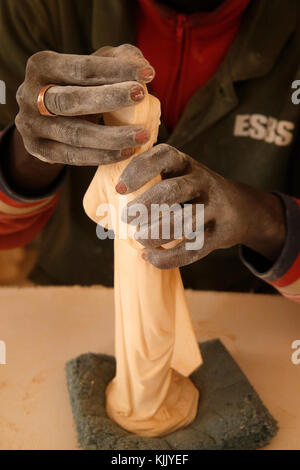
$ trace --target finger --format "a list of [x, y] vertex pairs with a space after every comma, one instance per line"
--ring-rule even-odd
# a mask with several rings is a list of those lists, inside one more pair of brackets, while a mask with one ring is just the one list
[[93, 53], [92, 52], [92, 56], [107, 57], [114, 57], [113, 50], [116, 49], [112, 46], [105, 46], [97, 50]]
[[142, 58], [143, 59], [148, 63], [149, 63], [145, 58], [141, 50], [135, 46], [130, 44], [125, 44], [115, 47], [109, 46], [105, 46], [99, 49], [95, 52], [94, 51], [93, 55], [107, 57], [126, 57], [124, 56], [134, 57], [138, 59]]
[[133, 159], [126, 168], [121, 175], [116, 190], [122, 194], [128, 194], [137, 190], [161, 173], [178, 173], [185, 170], [188, 165], [188, 160], [185, 155], [173, 147], [165, 144], [160, 144]]
[[156, 184], [139, 196], [125, 206], [122, 216], [123, 221], [127, 220], [127, 223], [131, 223], [133, 219], [128, 212], [133, 211], [134, 205], [143, 205], [149, 213], [154, 205], [166, 205], [170, 208], [175, 204], [180, 204], [192, 200], [201, 196], [202, 190], [199, 183], [199, 179], [198, 175], [192, 173], [182, 176], [163, 180]]
[[208, 205], [204, 208], [204, 204], [186, 204], [183, 209], [179, 204], [172, 211], [160, 212], [159, 216], [157, 211], [152, 211], [149, 219], [149, 223], [144, 224], [139, 227], [135, 234], [135, 239], [146, 248], [156, 248], [175, 240], [181, 239], [185, 237], [189, 240], [196, 236], [200, 236], [204, 229], [208, 232], [214, 229], [212, 223], [215, 219], [215, 213], [214, 208]]
[[181, 239], [183, 236], [183, 229], [184, 225], [183, 218], [183, 212], [182, 208], [178, 203], [177, 210], [173, 211], [168, 214], [162, 213], [160, 217], [156, 215], [151, 217], [150, 223], [142, 224], [135, 233], [134, 238], [142, 245], [147, 248], [156, 248], [176, 239]]
[[216, 243], [213, 235], [206, 238], [203, 248], [200, 250], [187, 250], [187, 241], [185, 240], [183, 241], [175, 247], [170, 249], [148, 249], [144, 250], [142, 255], [144, 259], [154, 266], [160, 269], [171, 269], [180, 267], [188, 265], [197, 261], [203, 258], [218, 247]]
[[44, 98], [47, 109], [54, 114], [64, 116], [75, 116], [91, 114], [99, 114], [112, 111], [121, 108], [133, 105], [143, 100], [145, 93], [143, 87], [136, 82], [125, 82], [114, 85], [109, 85], [90, 87], [62, 86], [55, 86], [50, 88], [46, 93]]
[[80, 119], [59, 117], [55, 119], [49, 119], [45, 118], [34, 120], [30, 127], [30, 132], [34, 135], [39, 136], [40, 138], [52, 140], [73, 146], [94, 149], [116, 150], [134, 148], [148, 141], [150, 137], [148, 130], [140, 126], [104, 126], [100, 125]]
[[[123, 60], [128, 60], [130, 61], [135, 60], [140, 62], [143, 61], [143, 65], [145, 66], [145, 70], [143, 72], [143, 81], [147, 83], [153, 80], [155, 74], [155, 70], [145, 58], [143, 54], [139, 48], [130, 44], [124, 44], [117, 47], [108, 46], [104, 46], [97, 51], [92, 55], [98, 56], [119, 58]], [[147, 71], [147, 66], [149, 66]]]
[[96, 149], [75, 147], [50, 140], [46, 140], [40, 139], [36, 141], [27, 143], [26, 138], [24, 141], [26, 149], [29, 153], [43, 161], [53, 163], [58, 163], [66, 165], [85, 166], [98, 166], [113, 163], [124, 160], [129, 157], [134, 153], [134, 149], [126, 149], [121, 151], [109, 150], [100, 150]]
[[58, 83], [64, 85], [77, 85], [92, 86], [118, 83], [128, 81], [141, 81], [148, 82], [152, 80], [155, 74], [154, 69], [150, 66], [146, 60], [142, 58], [129, 61], [120, 57], [103, 57], [95, 55], [88, 55], [62, 54], [50, 51], [43, 51], [35, 54], [28, 60], [26, 71], [26, 75], [29, 79], [32, 77], [40, 77], [41, 81], [45, 83]]

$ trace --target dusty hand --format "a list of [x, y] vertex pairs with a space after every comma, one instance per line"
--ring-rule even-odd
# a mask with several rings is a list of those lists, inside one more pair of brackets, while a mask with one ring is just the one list
[[[190, 264], [204, 257], [214, 250], [224, 248], [228, 248], [238, 244], [244, 244], [272, 260], [278, 256], [282, 247], [285, 237], [285, 228], [283, 208], [277, 196], [250, 187], [241, 183], [226, 179], [202, 165], [190, 157], [165, 144], [161, 144], [138, 156], [132, 160], [122, 174], [116, 189], [121, 194], [128, 194], [137, 190], [160, 173], [163, 179], [127, 205], [126, 211], [128, 223], [135, 224], [135, 217], [128, 217], [129, 209], [138, 204], [143, 204], [151, 214], [151, 204], [191, 204], [195, 210], [197, 202], [204, 204], [204, 228], [205, 239], [204, 246], [197, 250], [186, 250], [186, 240], [181, 241], [175, 248], [163, 249], [158, 248], [174, 239], [174, 217], [169, 238], [161, 237], [152, 240], [149, 236], [151, 225], [162, 223], [154, 218], [148, 219], [144, 227], [140, 227], [138, 241], [147, 248], [142, 256], [157, 267], [167, 269]], [[196, 226], [196, 210], [193, 211], [193, 231]], [[160, 226], [160, 236], [162, 231]], [[144, 237], [140, 238], [144, 232]]]
[[[45, 162], [78, 165], [100, 165], [122, 160], [132, 154], [134, 148], [149, 139], [148, 131], [141, 126], [107, 127], [85, 120], [85, 115], [97, 115], [137, 103], [144, 98], [144, 90], [140, 82], [150, 82], [154, 76], [154, 70], [135, 46], [124, 45], [116, 48], [104, 47], [91, 56], [66, 55], [48, 51], [40, 52], [30, 58], [27, 65], [25, 81], [18, 90], [17, 99], [20, 109], [16, 119], [16, 126], [22, 137], [26, 150], [32, 155]], [[40, 115], [37, 105], [38, 96], [42, 88], [48, 84], [58, 85], [49, 89], [45, 96], [45, 105], [50, 112], [58, 115], [58, 117], [48, 117]]]

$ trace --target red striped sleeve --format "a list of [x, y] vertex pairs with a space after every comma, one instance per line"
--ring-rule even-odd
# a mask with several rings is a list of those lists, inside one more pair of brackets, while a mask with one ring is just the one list
[[[298, 254], [294, 262], [290, 268], [282, 277], [277, 280], [269, 283], [276, 287], [280, 293], [290, 299], [300, 303], [300, 252]], [[296, 200], [297, 204], [299, 208], [299, 216], [300, 214], [300, 200]], [[299, 246], [297, 250], [299, 251]]]
[[11, 249], [26, 245], [40, 233], [53, 213], [57, 205], [59, 197], [59, 192], [53, 196], [34, 204], [27, 205], [18, 203], [18, 208], [13, 200], [11, 205], [7, 198], [7, 196], [0, 192], [0, 250]]
[[[57, 205], [59, 199], [61, 182], [64, 180], [61, 178], [51, 192], [40, 198], [35, 198], [29, 199], [15, 193], [13, 189], [9, 187], [2, 172], [1, 164], [0, 167], [0, 250], [12, 249], [26, 245], [40, 233], [52, 215]], [[2, 134], [0, 131], [0, 150], [6, 147], [2, 144], [13, 130], [13, 126], [9, 126]]]

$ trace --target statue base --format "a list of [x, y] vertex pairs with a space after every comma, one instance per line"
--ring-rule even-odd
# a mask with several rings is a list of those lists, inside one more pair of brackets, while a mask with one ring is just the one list
[[252, 450], [266, 446], [276, 433], [278, 428], [275, 420], [270, 414], [244, 374], [224, 346], [218, 339], [199, 344], [204, 363], [199, 369], [192, 374], [191, 379], [200, 392], [200, 399], [197, 415], [194, 421], [186, 427], [160, 438], [141, 437], [128, 432], [120, 427], [107, 416], [105, 408], [105, 391], [108, 384], [113, 378], [115, 374], [115, 361], [113, 357], [101, 354], [84, 354], [72, 360], [66, 364], [67, 383], [80, 445], [85, 450], [224, 450], [232, 449], [239, 450]]

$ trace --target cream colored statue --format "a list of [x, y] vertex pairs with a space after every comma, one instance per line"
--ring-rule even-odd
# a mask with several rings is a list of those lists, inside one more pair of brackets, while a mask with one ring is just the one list
[[[89, 217], [98, 224], [115, 231], [114, 249], [115, 253], [115, 334], [116, 376], [108, 386], [106, 394], [106, 409], [110, 418], [129, 431], [142, 436], [163, 436], [189, 424], [196, 415], [198, 403], [198, 391], [188, 377], [202, 362], [192, 324], [179, 269], [159, 270], [141, 258], [142, 245], [132, 238], [119, 237], [120, 229], [128, 230], [118, 218], [121, 207], [161, 179], [158, 177], [129, 197], [119, 195], [116, 191], [115, 187], [123, 170], [128, 165], [129, 159], [123, 162], [99, 167], [84, 199], [84, 208]], [[156, 142], [160, 120], [160, 101], [146, 92], [146, 98], [140, 104], [103, 115], [106, 125], [143, 125], [151, 131], [151, 141], [139, 149], [132, 158], [150, 148]], [[99, 208], [101, 204], [113, 204], [117, 217], [108, 217]]]

